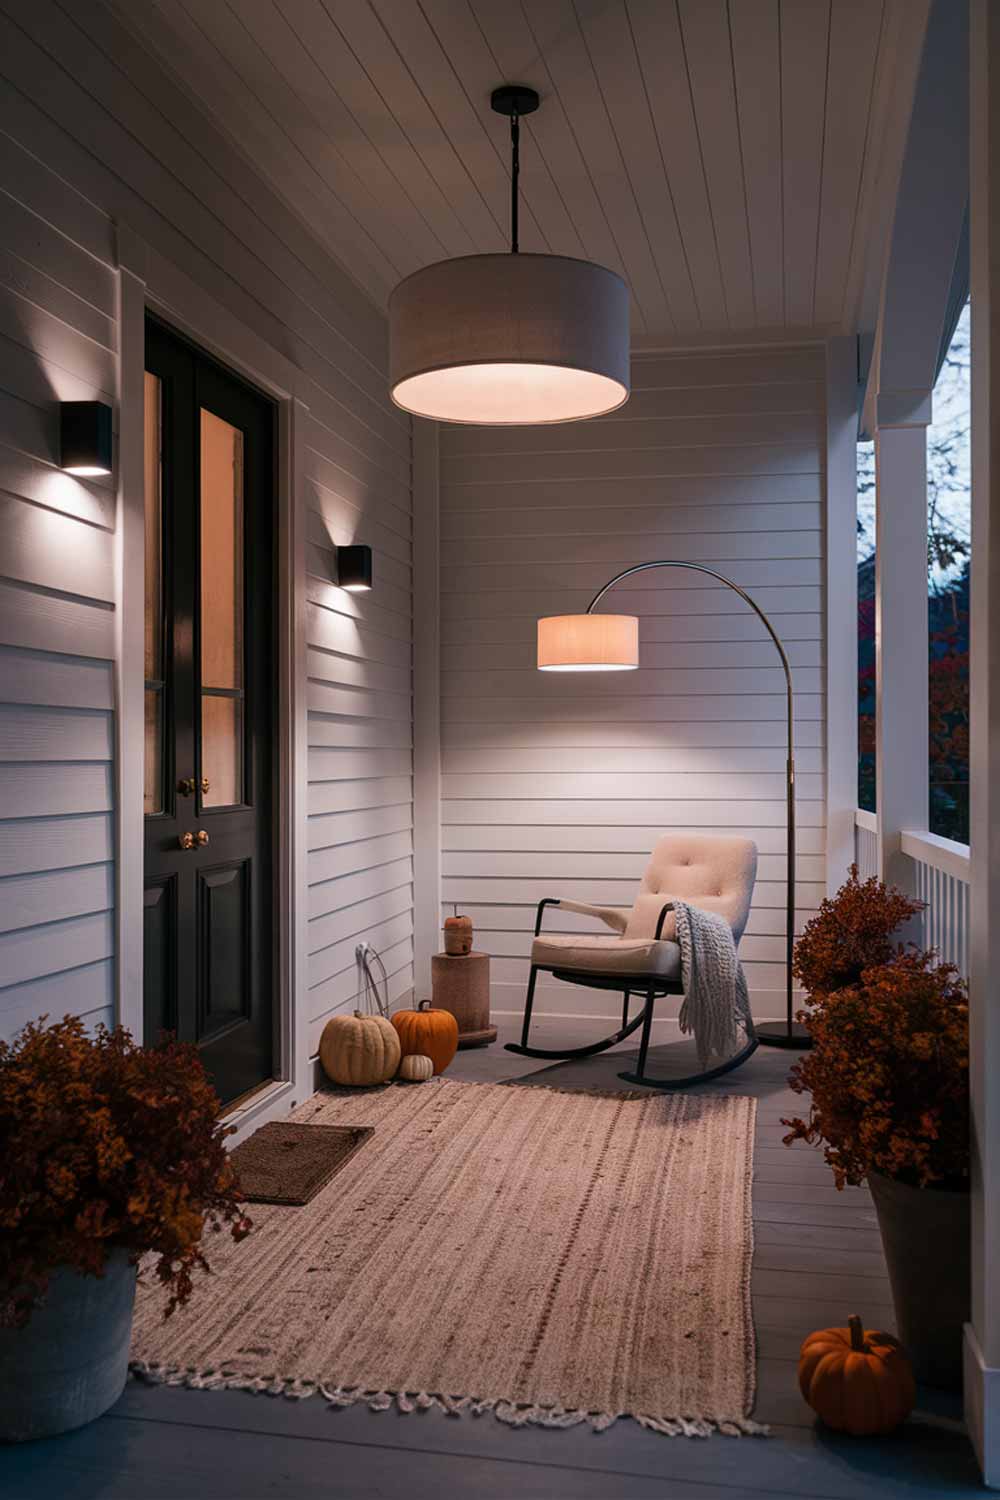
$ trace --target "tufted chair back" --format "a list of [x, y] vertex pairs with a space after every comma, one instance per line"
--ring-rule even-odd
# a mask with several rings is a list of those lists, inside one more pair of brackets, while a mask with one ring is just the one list
[[[652, 853], [625, 931], [625, 937], [653, 937], [660, 911], [667, 901], [678, 898], [692, 905], [724, 916], [730, 923], [736, 943], [740, 941], [747, 922], [756, 875], [757, 847], [751, 840], [740, 837], [684, 833], [666, 835], [659, 840]], [[674, 940], [676, 932], [674, 914], [668, 913], [661, 934], [662, 939]]]

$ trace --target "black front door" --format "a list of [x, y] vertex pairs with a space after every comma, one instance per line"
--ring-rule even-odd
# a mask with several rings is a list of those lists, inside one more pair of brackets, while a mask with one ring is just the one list
[[271, 401], [149, 317], [146, 329], [145, 424], [146, 582], [144, 1028], [148, 1042], [165, 1030], [196, 1043], [222, 1102], [228, 1104], [273, 1076], [274, 911], [273, 740], [276, 695], [274, 650], [275, 408]]

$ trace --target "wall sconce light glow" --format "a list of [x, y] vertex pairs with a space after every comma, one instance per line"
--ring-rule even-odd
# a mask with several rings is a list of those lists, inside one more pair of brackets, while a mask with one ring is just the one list
[[354, 544], [337, 548], [338, 586], [350, 592], [369, 592], [373, 586], [373, 563], [371, 546], [363, 544]]
[[60, 402], [60, 466], [63, 471], [79, 477], [94, 477], [112, 474], [113, 464], [112, 410], [107, 404], [97, 401]]
[[539, 670], [570, 672], [636, 670], [639, 664], [638, 645], [638, 618], [633, 615], [586, 614], [539, 618], [537, 624], [537, 665]]

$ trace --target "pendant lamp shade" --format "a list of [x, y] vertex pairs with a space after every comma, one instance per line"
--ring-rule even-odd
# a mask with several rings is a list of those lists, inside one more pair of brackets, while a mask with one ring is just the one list
[[394, 289], [389, 304], [391, 393], [395, 403], [414, 414], [442, 421], [493, 425], [554, 423], [601, 415], [621, 405], [629, 395], [629, 304], [627, 287], [616, 274], [594, 263], [566, 257], [525, 253], [475, 255], [432, 264], [411, 275]]
[[426, 266], [399, 283], [389, 298], [390, 392], [395, 403], [410, 413], [443, 422], [502, 426], [567, 422], [602, 415], [621, 405], [629, 396], [629, 294], [620, 276], [596, 264], [575, 258], [518, 252], [520, 119], [539, 109], [540, 95], [527, 84], [503, 84], [491, 93], [491, 109], [511, 121], [511, 253], [460, 257]]
[[639, 665], [638, 642], [638, 620], [636, 616], [587, 613], [580, 615], [568, 615], [540, 618], [537, 624], [537, 665], [540, 670], [569, 672], [635, 670]]

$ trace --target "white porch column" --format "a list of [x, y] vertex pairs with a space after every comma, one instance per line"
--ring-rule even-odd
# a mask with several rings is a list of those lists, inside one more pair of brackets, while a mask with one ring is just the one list
[[845, 880], [855, 852], [855, 813], [858, 797], [857, 632], [857, 436], [858, 430], [857, 339], [842, 336], [827, 342], [826, 549], [827, 624], [826, 667], [827, 715], [827, 837], [826, 890], [832, 896]]
[[928, 673], [926, 519], [926, 426], [968, 198], [966, 106], [969, 49], [966, 5], [952, 0], [932, 0], [895, 207], [863, 422], [876, 444], [876, 492], [877, 814], [880, 865], [883, 877], [906, 888], [913, 867], [900, 850], [901, 832], [926, 828], [928, 820]]
[[971, 47], [971, 144], [972, 470], [971, 665], [970, 681], [971, 881], [970, 1012], [972, 1132], [973, 1137], [972, 1316], [966, 1331], [965, 1403], [967, 1420], [987, 1484], [1000, 1488], [1000, 0], [973, 0]]
[[876, 754], [878, 847], [882, 878], [906, 890], [913, 881], [913, 863], [901, 852], [900, 837], [904, 831], [928, 826], [928, 652], [926, 426], [930, 416], [929, 392], [878, 392], [875, 440], [876, 468]]

